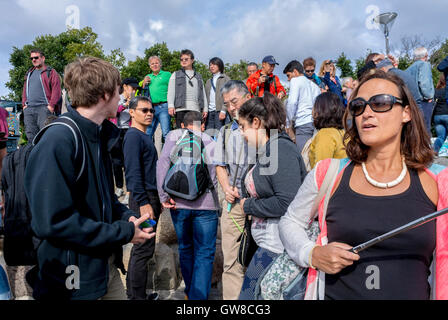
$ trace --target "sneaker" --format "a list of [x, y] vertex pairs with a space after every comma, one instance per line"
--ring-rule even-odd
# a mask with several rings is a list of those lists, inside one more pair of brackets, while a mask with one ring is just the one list
[[124, 195], [124, 192], [122, 188], [117, 188], [115, 193], [118, 198], [119, 198]]
[[158, 300], [159, 298], [159, 294], [156, 292], [152, 292], [154, 293], [150, 293], [147, 297], [146, 300]]

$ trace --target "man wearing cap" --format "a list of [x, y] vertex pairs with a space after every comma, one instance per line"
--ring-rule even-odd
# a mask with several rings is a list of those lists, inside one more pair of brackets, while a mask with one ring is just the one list
[[252, 74], [248, 79], [246, 83], [247, 86], [254, 96], [263, 97], [265, 92], [269, 92], [281, 99], [287, 94], [284, 88], [281, 84], [279, 78], [273, 74], [274, 68], [278, 64], [272, 55], [265, 57], [262, 62], [262, 69]]
[[147, 134], [152, 138], [159, 123], [160, 123], [162, 132], [162, 141], [164, 141], [171, 128], [171, 118], [168, 112], [168, 105], [167, 101], [168, 85], [172, 73], [162, 70], [162, 62], [159, 56], [151, 56], [148, 60], [149, 66], [152, 72], [145, 77], [140, 83], [143, 88], [144, 96], [149, 96], [152, 102], [152, 105], [155, 111], [153, 122], [147, 129]]

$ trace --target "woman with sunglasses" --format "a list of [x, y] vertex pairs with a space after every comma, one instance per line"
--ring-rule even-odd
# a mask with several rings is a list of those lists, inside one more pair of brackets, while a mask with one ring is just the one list
[[[156, 149], [150, 136], [146, 134], [147, 128], [152, 122], [154, 114], [154, 110], [150, 101], [147, 97], [141, 96], [133, 97], [129, 104], [129, 112], [132, 120], [131, 126], [125, 134], [123, 146], [126, 183], [127, 190], [130, 191], [129, 204], [130, 209], [142, 215], [148, 214], [150, 219], [157, 222], [159, 216], [161, 212], [161, 206], [157, 190], [156, 177], [156, 165], [158, 158]], [[130, 257], [126, 282], [128, 299], [133, 300], [143, 300], [148, 299], [153, 300], [157, 297], [157, 293], [146, 296], [146, 282], [148, 274], [147, 264], [148, 260], [152, 257], [155, 249], [155, 237], [141, 244], [133, 246]]]
[[325, 60], [322, 64], [319, 73], [319, 77], [322, 77], [325, 84], [328, 88], [328, 91], [332, 92], [338, 95], [338, 96], [341, 100], [345, 106], [347, 102], [344, 98], [342, 92], [342, 88], [340, 80], [336, 75], [336, 68], [333, 61], [331, 60]]
[[[448, 270], [442, 267], [448, 262], [447, 229], [448, 221], [445, 215], [428, 223], [384, 241], [357, 254], [348, 251], [353, 247], [416, 219], [448, 206], [448, 169], [432, 164], [434, 156], [419, 108], [402, 80], [393, 74], [378, 71], [363, 79], [353, 93], [353, 97], [344, 115], [346, 150], [348, 158], [339, 162], [339, 171], [334, 184], [330, 184], [331, 192], [325, 220], [322, 203], [318, 211], [320, 232], [316, 242], [310, 240], [305, 230], [310, 222], [317, 217], [317, 213], [310, 214], [312, 205], [329, 167], [330, 159], [320, 161], [307, 177], [279, 225], [280, 237], [288, 254], [298, 265], [309, 268], [305, 299], [448, 299]], [[353, 118], [353, 125], [348, 127], [347, 120], [350, 113]]]

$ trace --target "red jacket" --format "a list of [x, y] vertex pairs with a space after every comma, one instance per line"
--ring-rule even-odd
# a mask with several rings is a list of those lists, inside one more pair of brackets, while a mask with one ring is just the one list
[[[246, 84], [248, 88], [252, 95], [253, 96], [257, 96], [262, 97], [264, 94], [264, 83], [260, 84], [259, 85], [258, 81], [261, 75], [261, 70], [258, 70], [258, 71], [251, 75], [247, 80]], [[284, 92], [286, 95], [286, 92], [280, 81], [278, 77], [272, 74], [268, 76], [273, 79], [270, 84], [270, 90], [269, 90], [273, 95], [277, 96], [280, 92]]]
[[[61, 82], [59, 74], [53, 69], [51, 69], [50, 74], [50, 78], [48, 78], [46, 70], [48, 69], [46, 65], [45, 68], [39, 72], [41, 72], [41, 77], [46, 97], [50, 106], [55, 107], [58, 103], [61, 97]], [[26, 105], [27, 97], [28, 82], [31, 72], [35, 70], [35, 68], [31, 68], [29, 72], [27, 72], [23, 89], [22, 98], [22, 105], [24, 106]]]

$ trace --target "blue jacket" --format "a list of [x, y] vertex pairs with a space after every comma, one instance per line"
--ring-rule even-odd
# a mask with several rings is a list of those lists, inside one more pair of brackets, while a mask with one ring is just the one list
[[429, 62], [418, 60], [413, 63], [406, 71], [413, 76], [416, 81], [418, 85], [419, 90], [422, 96], [423, 100], [430, 100], [434, 98], [435, 91], [433, 82], [431, 66]]
[[[42, 240], [37, 252], [39, 272], [33, 288], [33, 296], [37, 299], [66, 299], [83, 300], [98, 299], [106, 294], [109, 274], [108, 259], [115, 253], [122, 251], [122, 246], [130, 242], [134, 235], [135, 226], [127, 220], [136, 214], [120, 203], [114, 193], [114, 187], [111, 161], [108, 152], [118, 139], [119, 133], [113, 124], [106, 120], [99, 126], [73, 110], [64, 114], [73, 119], [79, 127], [84, 138], [87, 152], [86, 165], [80, 180], [76, 183], [75, 153], [76, 143], [73, 135], [66, 126], [54, 126], [49, 128], [31, 152], [26, 168], [25, 179], [25, 189], [32, 215], [31, 227], [37, 237]], [[71, 274], [66, 272], [68, 266], [78, 266], [80, 283], [79, 289], [68, 290], [65, 283]]]
[[339, 78], [336, 76], [335, 77], [337, 83], [335, 83], [331, 80], [329, 71], [328, 73], [327, 71], [323, 79], [325, 83], [328, 87], [330, 92], [332, 92], [338, 95], [341, 101], [343, 102], [344, 106], [346, 106], [347, 102], [345, 98], [343, 97], [342, 92], [342, 86], [341, 86]]
[[388, 71], [393, 73], [402, 79], [413, 96], [419, 107], [422, 101], [422, 96], [419, 90], [418, 85], [414, 77], [408, 72], [396, 68], [392, 68]]
[[[448, 83], [448, 55], [437, 67], [437, 69], [441, 72], [443, 72], [446, 79], [446, 83]], [[446, 94], [447, 104], [448, 102], [448, 84], [446, 87]]]

